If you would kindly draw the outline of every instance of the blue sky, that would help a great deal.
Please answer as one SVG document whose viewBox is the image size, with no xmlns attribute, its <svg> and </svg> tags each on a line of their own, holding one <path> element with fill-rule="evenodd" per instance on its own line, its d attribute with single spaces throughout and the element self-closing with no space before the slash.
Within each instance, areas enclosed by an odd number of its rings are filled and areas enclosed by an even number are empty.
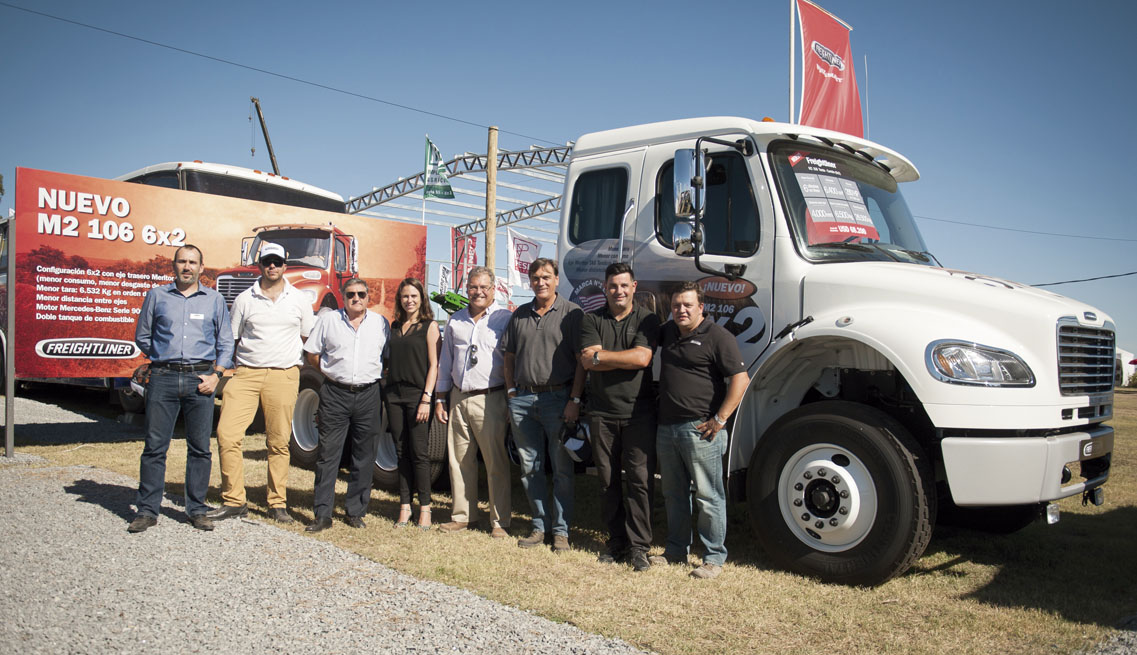
<svg viewBox="0 0 1137 655">
<path fill-rule="evenodd" d="M 471 125 L 393 107 L 0 6 L 0 75 L 0 166 L 6 189 L 0 212 L 13 206 L 16 166 L 111 178 L 154 162 L 191 158 L 271 169 L 258 133 L 256 158 L 250 157 L 249 95 L 260 97 L 284 174 L 353 197 L 421 168 L 423 134 L 429 133 L 447 158 L 462 151 L 485 152 L 485 125 L 500 125 L 502 148 L 523 149 L 536 142 L 564 143 L 588 132 L 631 124 L 703 115 L 787 118 L 788 2 L 487 3 L 180 3 L 1 0 L 102 28 L 468 121 Z M 1035 284 L 1137 271 L 1137 236 L 1129 157 L 1137 148 L 1131 38 L 1137 4 L 1130 2 L 926 2 L 829 0 L 821 4 L 853 26 L 852 48 L 872 139 L 897 149 L 917 163 L 923 178 L 904 190 L 930 248 L 944 265 Z M 1059 286 L 1050 289 L 1089 302 L 1115 317 L 1121 347 L 1137 351 L 1137 276 Z M 432 253 L 445 238 L 431 233 Z"/>
</svg>

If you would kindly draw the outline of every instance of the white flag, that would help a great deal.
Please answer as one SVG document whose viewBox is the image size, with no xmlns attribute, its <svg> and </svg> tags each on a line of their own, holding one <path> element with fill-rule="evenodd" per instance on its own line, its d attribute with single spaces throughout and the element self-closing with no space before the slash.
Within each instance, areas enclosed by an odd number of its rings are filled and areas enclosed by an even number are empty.
<svg viewBox="0 0 1137 655">
<path fill-rule="evenodd" d="M 510 228 L 507 228 L 507 241 L 509 280 L 510 285 L 522 287 L 527 287 L 530 264 L 540 256 L 541 245 L 537 242 L 523 237 Z"/>
<path fill-rule="evenodd" d="M 452 265 L 448 263 L 444 263 L 439 266 L 439 274 L 438 281 L 439 293 L 444 294 L 451 290 L 452 274 L 453 274 Z"/>
<path fill-rule="evenodd" d="M 424 169 L 424 181 L 423 194 L 424 198 L 437 198 L 454 199 L 454 195 L 446 174 L 446 166 L 438 149 L 427 136 Z"/>
</svg>

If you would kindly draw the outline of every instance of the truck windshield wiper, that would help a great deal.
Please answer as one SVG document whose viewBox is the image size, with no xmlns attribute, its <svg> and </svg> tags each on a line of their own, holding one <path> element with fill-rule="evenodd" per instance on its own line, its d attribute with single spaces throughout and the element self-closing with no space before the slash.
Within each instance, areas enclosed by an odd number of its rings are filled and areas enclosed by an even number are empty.
<svg viewBox="0 0 1137 655">
<path fill-rule="evenodd" d="M 850 241 L 842 242 L 831 242 L 811 244 L 811 247 L 829 247 L 842 249 L 853 250 L 860 252 L 871 252 L 875 251 L 882 252 L 894 261 L 901 262 L 902 260 L 886 248 L 877 243 L 853 243 Z"/>
</svg>

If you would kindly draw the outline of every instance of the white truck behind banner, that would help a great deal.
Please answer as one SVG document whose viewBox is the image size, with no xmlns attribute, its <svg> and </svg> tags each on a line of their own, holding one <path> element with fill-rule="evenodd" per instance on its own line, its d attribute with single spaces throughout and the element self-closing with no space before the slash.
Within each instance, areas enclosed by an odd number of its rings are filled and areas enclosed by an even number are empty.
<svg viewBox="0 0 1137 655">
<path fill-rule="evenodd" d="M 726 466 L 731 497 L 746 499 L 756 536 L 771 558 L 787 569 L 841 584 L 877 585 L 905 571 L 925 550 L 937 519 L 999 532 L 1015 531 L 1046 513 L 1057 521 L 1056 499 L 1076 495 L 1100 505 L 1110 466 L 1114 372 L 1114 324 L 1107 315 L 1078 301 L 1020 284 L 942 267 L 926 246 L 897 185 L 919 178 L 915 166 L 897 152 L 863 139 L 812 127 L 738 118 L 703 118 L 644 125 L 585 135 L 576 142 L 566 181 L 558 246 L 563 294 L 587 308 L 602 307 L 604 268 L 618 259 L 631 263 L 638 279 L 637 300 L 667 319 L 670 289 L 683 280 L 697 280 L 706 294 L 706 314 L 736 335 L 752 381 L 733 422 Z"/>
</svg>

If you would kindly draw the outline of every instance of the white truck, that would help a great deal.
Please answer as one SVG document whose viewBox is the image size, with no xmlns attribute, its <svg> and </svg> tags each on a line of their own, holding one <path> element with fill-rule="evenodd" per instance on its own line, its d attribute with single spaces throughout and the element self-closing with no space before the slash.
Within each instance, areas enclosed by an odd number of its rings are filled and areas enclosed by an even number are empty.
<svg viewBox="0 0 1137 655">
<path fill-rule="evenodd" d="M 1113 445 L 1111 419 L 1114 376 L 1114 323 L 1101 311 L 1077 301 L 1017 283 L 942 267 L 925 245 L 897 184 L 918 179 L 917 168 L 901 154 L 865 139 L 801 125 L 722 117 L 656 123 L 589 134 L 577 140 L 566 179 L 558 247 L 562 294 L 590 309 L 602 305 L 603 268 L 618 259 L 631 263 L 638 279 L 637 300 L 667 319 L 669 290 L 680 281 L 697 280 L 705 292 L 707 314 L 736 335 L 752 381 L 732 424 L 726 466 L 730 496 L 747 501 L 756 537 L 772 559 L 785 568 L 831 582 L 876 585 L 904 572 L 926 548 L 939 513 L 940 519 L 1001 532 L 1016 531 L 1046 512 L 1052 523 L 1057 517 L 1056 499 L 1076 495 L 1100 505 Z"/>
</svg>

